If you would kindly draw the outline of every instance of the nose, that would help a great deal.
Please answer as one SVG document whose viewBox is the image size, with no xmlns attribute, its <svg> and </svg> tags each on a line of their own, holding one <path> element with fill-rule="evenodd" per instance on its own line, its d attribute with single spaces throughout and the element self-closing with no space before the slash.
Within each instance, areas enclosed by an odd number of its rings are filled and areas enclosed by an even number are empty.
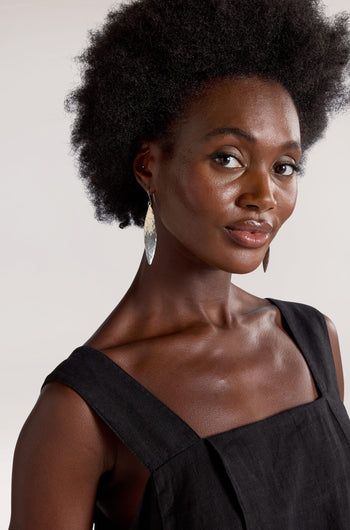
<svg viewBox="0 0 350 530">
<path fill-rule="evenodd" d="M 247 171 L 241 181 L 242 186 L 241 191 L 236 200 L 236 205 L 243 208 L 251 208 L 257 209 L 260 211 L 266 211 L 275 208 L 277 205 L 275 194 L 275 185 L 269 171 L 267 169 L 261 168 L 262 169 L 251 171 Z"/>
</svg>

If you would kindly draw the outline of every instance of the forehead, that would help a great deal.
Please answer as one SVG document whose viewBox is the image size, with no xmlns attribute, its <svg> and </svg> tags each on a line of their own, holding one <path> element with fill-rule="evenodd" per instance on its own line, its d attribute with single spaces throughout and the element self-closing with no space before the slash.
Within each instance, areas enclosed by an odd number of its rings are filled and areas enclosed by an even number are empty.
<svg viewBox="0 0 350 530">
<path fill-rule="evenodd" d="M 176 134 L 178 141 L 182 137 L 185 141 L 205 135 L 216 129 L 234 127 L 243 129 L 258 140 L 284 143 L 288 141 L 300 142 L 300 130 L 297 110 L 291 97 L 285 88 L 275 81 L 252 77 L 216 80 L 206 84 L 199 95 L 186 103 L 181 119 L 178 123 Z"/>
</svg>

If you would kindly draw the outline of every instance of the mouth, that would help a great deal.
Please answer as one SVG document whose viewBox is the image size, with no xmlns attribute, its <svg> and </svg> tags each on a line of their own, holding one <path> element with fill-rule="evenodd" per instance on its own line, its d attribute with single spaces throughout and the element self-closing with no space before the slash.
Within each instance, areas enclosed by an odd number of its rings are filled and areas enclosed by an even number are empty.
<svg viewBox="0 0 350 530">
<path fill-rule="evenodd" d="M 272 230 L 272 226 L 268 223 L 264 221 L 256 221 L 251 219 L 232 224 L 232 225 L 225 227 L 226 232 L 235 243 L 246 248 L 260 248 L 266 245 L 270 237 Z"/>
</svg>

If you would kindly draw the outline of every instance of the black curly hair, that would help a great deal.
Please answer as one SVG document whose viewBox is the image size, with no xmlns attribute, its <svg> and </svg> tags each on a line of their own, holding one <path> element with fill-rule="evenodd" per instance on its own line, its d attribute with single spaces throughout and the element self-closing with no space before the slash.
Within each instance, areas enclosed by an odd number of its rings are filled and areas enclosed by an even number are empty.
<svg viewBox="0 0 350 530">
<path fill-rule="evenodd" d="M 110 12 L 102 28 L 90 34 L 89 46 L 79 59 L 83 65 L 81 86 L 67 98 L 67 108 L 76 113 L 72 136 L 72 144 L 79 157 L 81 176 L 85 182 L 98 219 L 104 221 L 119 221 L 121 228 L 130 224 L 143 225 L 147 204 L 147 196 L 134 177 L 132 163 L 141 141 L 166 139 L 185 102 L 195 95 L 207 80 L 246 75 L 256 75 L 273 79 L 281 83 L 291 94 L 299 114 L 303 149 L 308 149 L 324 132 L 330 114 L 343 108 L 349 103 L 348 87 L 350 46 L 348 16 L 343 12 L 332 18 L 327 18 L 318 0 L 137 0 Z"/>
</svg>

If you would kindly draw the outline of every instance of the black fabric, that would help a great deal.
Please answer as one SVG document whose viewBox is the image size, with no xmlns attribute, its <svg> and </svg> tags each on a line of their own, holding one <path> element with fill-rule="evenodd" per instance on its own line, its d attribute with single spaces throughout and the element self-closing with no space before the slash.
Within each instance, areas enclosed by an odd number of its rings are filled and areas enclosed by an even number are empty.
<svg viewBox="0 0 350 530">
<path fill-rule="evenodd" d="M 69 386 L 79 393 L 124 443 L 152 473 L 132 526 L 132 530 L 218 530 L 350 530 L 350 420 L 339 394 L 335 369 L 325 320 L 317 310 L 306 305 L 269 299 L 281 311 L 284 329 L 296 343 L 310 368 L 319 396 L 315 401 L 301 405 L 259 421 L 202 439 L 180 418 L 103 353 L 86 346 L 78 348 L 46 378 L 45 382 L 58 381 Z M 96 530 L 117 530 L 117 526 L 107 522 L 96 510 Z"/>
</svg>

